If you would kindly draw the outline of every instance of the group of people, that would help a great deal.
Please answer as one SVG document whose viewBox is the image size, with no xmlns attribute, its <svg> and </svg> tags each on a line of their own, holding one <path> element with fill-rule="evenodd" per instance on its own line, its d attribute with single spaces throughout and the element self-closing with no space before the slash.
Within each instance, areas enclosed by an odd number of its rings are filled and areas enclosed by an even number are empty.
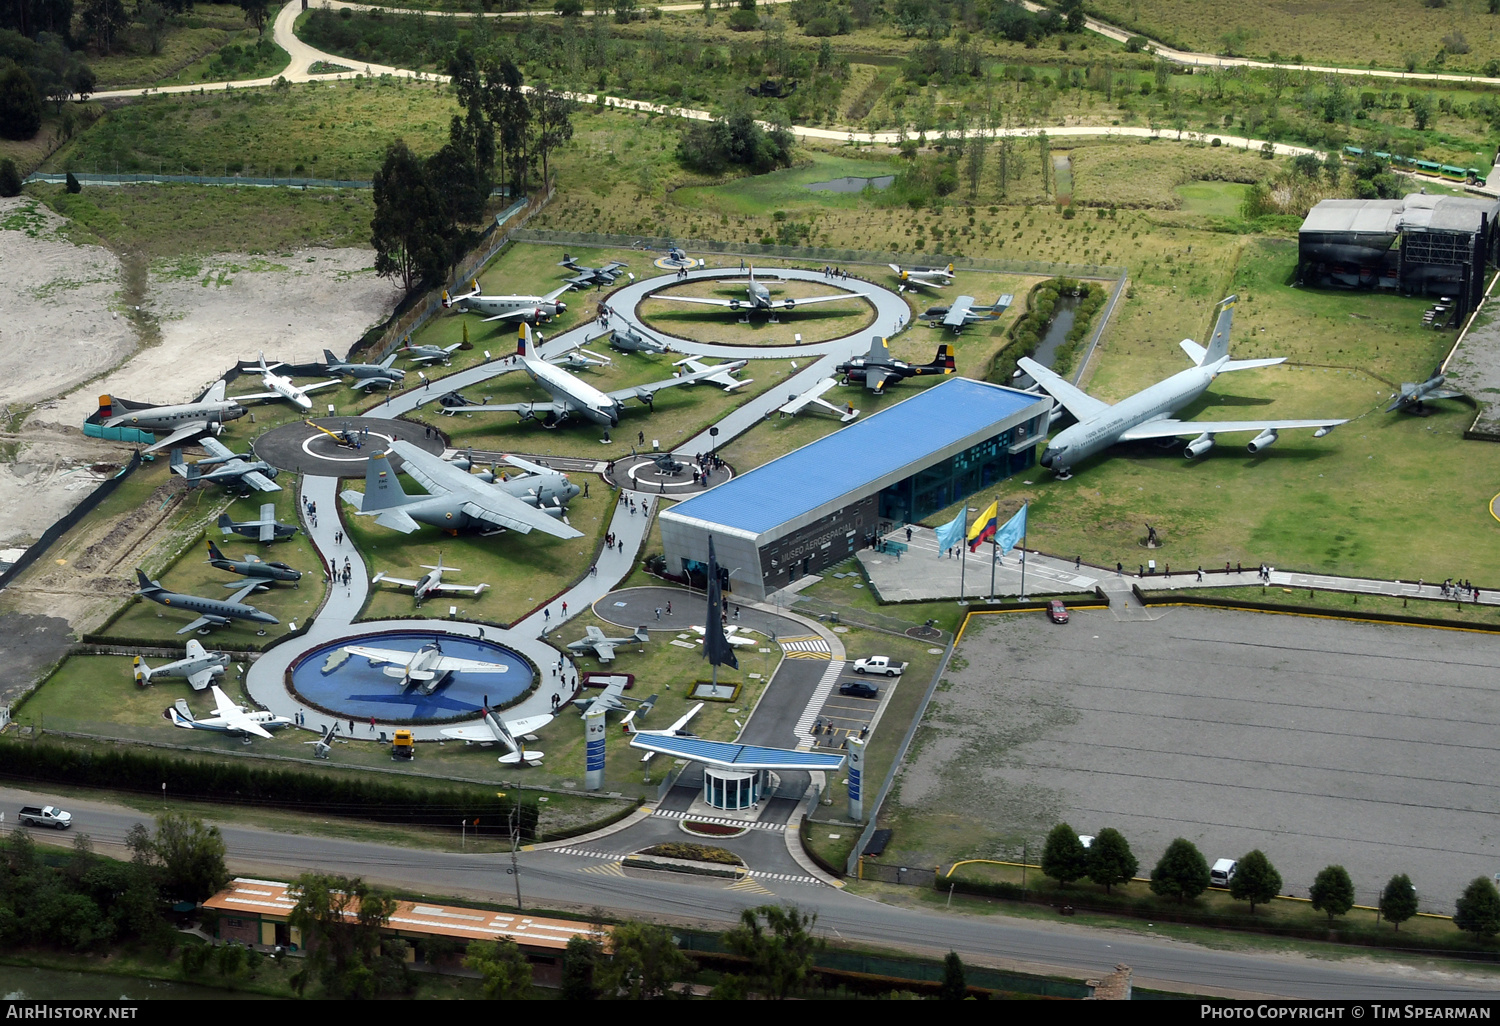
<svg viewBox="0 0 1500 1026">
<path fill-rule="evenodd" d="M 1465 579 L 1456 582 L 1450 577 L 1441 585 L 1441 594 L 1446 598 L 1452 598 L 1460 600 L 1467 598 L 1476 603 L 1480 600 L 1480 590 Z"/>
<path fill-rule="evenodd" d="M 850 279 L 851 275 L 845 270 L 835 267 L 826 264 L 821 270 L 825 278 L 845 280 Z"/>
</svg>

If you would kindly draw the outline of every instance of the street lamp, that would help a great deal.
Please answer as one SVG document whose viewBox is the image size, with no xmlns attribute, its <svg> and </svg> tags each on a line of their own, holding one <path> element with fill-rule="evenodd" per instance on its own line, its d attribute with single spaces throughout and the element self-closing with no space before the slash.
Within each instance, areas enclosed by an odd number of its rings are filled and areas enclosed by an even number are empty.
<svg viewBox="0 0 1500 1026">
<path fill-rule="evenodd" d="M 711 452 L 716 456 L 717 437 L 719 433 L 719 429 L 716 425 L 709 428 L 709 432 L 712 441 L 711 448 Z"/>
</svg>

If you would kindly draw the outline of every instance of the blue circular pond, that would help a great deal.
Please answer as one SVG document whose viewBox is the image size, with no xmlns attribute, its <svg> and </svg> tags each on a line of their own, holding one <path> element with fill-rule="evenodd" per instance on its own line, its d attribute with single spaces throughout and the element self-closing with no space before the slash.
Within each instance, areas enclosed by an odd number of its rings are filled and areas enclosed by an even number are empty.
<svg viewBox="0 0 1500 1026">
<path fill-rule="evenodd" d="M 292 688 L 302 699 L 322 709 L 357 720 L 398 721 L 450 721 L 478 714 L 487 696 L 491 707 L 500 708 L 520 697 L 533 683 L 534 674 L 531 662 L 507 647 L 481 640 L 434 632 L 400 631 L 339 640 L 309 651 L 291 667 Z M 446 671 L 438 656 L 485 665 Z M 413 663 L 409 677 L 405 659 L 436 643 L 436 648 L 428 648 L 424 662 Z"/>
</svg>

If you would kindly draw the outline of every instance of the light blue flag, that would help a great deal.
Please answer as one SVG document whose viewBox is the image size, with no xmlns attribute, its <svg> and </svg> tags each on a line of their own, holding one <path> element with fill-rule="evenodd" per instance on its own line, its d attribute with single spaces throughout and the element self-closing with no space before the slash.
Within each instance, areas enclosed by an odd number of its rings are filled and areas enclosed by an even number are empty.
<svg viewBox="0 0 1500 1026">
<path fill-rule="evenodd" d="M 1024 507 L 1001 527 L 994 538 L 1000 554 L 1008 554 L 1026 534 L 1028 505 Z"/>
<path fill-rule="evenodd" d="M 952 548 L 963 543 L 965 535 L 967 508 L 961 510 L 958 516 L 952 521 L 936 529 L 935 533 L 938 543 L 940 556 Z"/>
</svg>

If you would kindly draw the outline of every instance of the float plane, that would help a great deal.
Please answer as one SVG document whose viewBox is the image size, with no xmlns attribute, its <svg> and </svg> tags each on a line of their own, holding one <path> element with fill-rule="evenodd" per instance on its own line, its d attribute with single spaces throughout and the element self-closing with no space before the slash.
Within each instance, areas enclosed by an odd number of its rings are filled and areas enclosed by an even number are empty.
<svg viewBox="0 0 1500 1026">
<path fill-rule="evenodd" d="M 463 311 L 482 315 L 484 321 L 511 321 L 533 323 L 548 321 L 565 311 L 568 306 L 558 298 L 573 286 L 572 281 L 543 296 L 521 295 L 486 296 L 481 293 L 477 280 L 473 280 L 470 292 L 452 297 L 444 290 L 442 303 L 445 308 L 457 306 Z"/>
<path fill-rule="evenodd" d="M 925 365 L 910 365 L 891 356 L 887 340 L 880 336 L 873 336 L 869 350 L 864 356 L 855 358 L 837 366 L 836 371 L 844 376 L 845 383 L 862 382 L 876 394 L 882 394 L 887 383 L 914 376 L 955 373 L 954 353 L 948 344 L 940 344 L 933 362 Z"/>
<path fill-rule="evenodd" d="M 88 421 L 105 428 L 128 427 L 155 432 L 166 431 L 171 433 L 142 451 L 148 453 L 178 445 L 201 434 L 220 434 L 226 422 L 244 416 L 248 409 L 234 400 L 225 398 L 226 381 L 216 380 L 198 401 L 185 404 L 157 406 L 101 395 L 97 412 Z"/>
<path fill-rule="evenodd" d="M 159 582 L 150 579 L 137 567 L 138 588 L 137 595 L 166 606 L 179 608 L 200 614 L 198 618 L 176 632 L 180 634 L 189 633 L 203 627 L 228 625 L 232 620 L 240 619 L 267 624 L 280 624 L 277 618 L 244 603 L 243 599 L 252 592 L 265 586 L 265 581 L 246 581 L 226 601 L 176 593 L 166 590 Z"/>
<path fill-rule="evenodd" d="M 248 521 L 235 521 L 226 513 L 219 516 L 217 523 L 223 535 L 227 536 L 237 533 L 261 542 L 269 542 L 287 539 L 295 535 L 299 529 L 296 525 L 279 523 L 275 516 L 275 504 L 265 503 L 260 506 L 260 516 L 258 520 Z"/>
<path fill-rule="evenodd" d="M 413 588 L 417 604 L 420 605 L 429 594 L 447 592 L 463 592 L 477 595 L 490 586 L 484 583 L 472 586 L 458 585 L 443 582 L 443 573 L 448 572 L 462 572 L 458 568 L 444 567 L 440 553 L 436 565 L 420 565 L 430 572 L 415 580 L 404 579 L 387 575 L 383 570 L 374 576 L 371 583 L 389 582 L 400 586 Z"/>
<path fill-rule="evenodd" d="M 195 639 L 191 639 L 186 642 L 185 658 L 151 668 L 140 655 L 134 658 L 134 678 L 139 686 L 143 687 L 151 683 L 154 677 L 169 677 L 186 679 L 194 691 L 201 691 L 207 688 L 214 678 L 224 673 L 230 661 L 228 653 L 208 653 L 200 642 Z"/>
<path fill-rule="evenodd" d="M 352 388 L 367 391 L 374 387 L 385 387 L 389 389 L 400 383 L 404 379 L 405 371 L 392 366 L 399 353 L 394 351 L 378 364 L 356 363 L 341 361 L 336 358 L 331 350 L 324 349 L 326 373 L 337 376 L 348 376 L 353 379 Z"/>
<path fill-rule="evenodd" d="M 336 379 L 326 381 L 307 386 L 296 386 L 289 376 L 275 374 L 274 369 L 284 365 L 279 362 L 267 366 L 263 352 L 260 352 L 257 369 L 261 374 L 263 387 L 269 390 L 265 392 L 234 396 L 234 400 L 240 402 L 263 400 L 285 399 L 304 410 L 312 410 L 312 401 L 309 397 L 309 393 L 338 385 L 342 383 Z"/>
<path fill-rule="evenodd" d="M 272 581 L 298 582 L 303 573 L 282 562 L 268 562 L 253 554 L 247 554 L 243 561 L 226 557 L 211 539 L 207 544 L 209 558 L 205 561 L 217 569 L 241 575 L 242 581 L 225 584 L 225 588 L 236 588 L 251 582 L 262 584 Z"/>
<path fill-rule="evenodd" d="M 888 265 L 900 282 L 902 290 L 909 287 L 943 288 L 952 283 L 955 276 L 954 266 L 951 262 L 945 268 L 920 266 L 904 268 L 896 264 Z"/>
<path fill-rule="evenodd" d="M 584 637 L 567 645 L 569 651 L 579 655 L 589 652 L 593 653 L 601 664 L 613 661 L 616 647 L 632 644 L 644 644 L 649 641 L 648 629 L 644 626 L 637 628 L 634 634 L 626 637 L 607 637 L 598 626 L 588 625 Z"/>
<path fill-rule="evenodd" d="M 1287 358 L 1235 360 L 1229 356 L 1229 338 L 1237 296 L 1229 296 L 1217 305 L 1215 327 L 1207 349 L 1188 338 L 1179 343 L 1195 365 L 1112 405 L 1092 397 L 1027 356 L 1017 362 L 1042 388 L 1076 418 L 1077 422 L 1050 439 L 1039 462 L 1064 479 L 1071 475 L 1071 469 L 1084 459 L 1119 442 L 1194 436 L 1183 453 L 1188 459 L 1200 456 L 1212 448 L 1219 433 L 1258 432 L 1246 447 L 1251 454 L 1258 454 L 1275 442 L 1281 429 L 1314 429 L 1314 438 L 1324 437 L 1345 419 L 1180 422 L 1169 415 L 1199 399 L 1219 373 L 1279 365 Z"/>
<path fill-rule="evenodd" d="M 754 266 L 750 266 L 747 279 L 715 279 L 718 284 L 744 284 L 746 288 L 746 299 L 723 299 L 708 297 L 681 296 L 655 292 L 649 298 L 663 300 L 716 306 L 734 311 L 757 312 L 793 311 L 800 306 L 867 298 L 864 293 L 853 291 L 801 298 L 772 299 L 770 289 L 755 279 Z"/>
<path fill-rule="evenodd" d="M 232 703 L 217 685 L 210 687 L 216 704 L 213 716 L 200 719 L 193 716 L 185 700 L 180 699 L 165 711 L 165 715 L 175 725 L 182 728 L 206 730 L 232 734 L 253 735 L 269 739 L 273 736 L 269 731 L 293 725 L 293 721 L 287 717 L 278 716 L 268 711 L 253 710 Z"/>
<path fill-rule="evenodd" d="M 1424 411 L 1424 404 L 1429 400 L 1455 398 L 1465 398 L 1465 393 L 1449 388 L 1444 388 L 1445 378 L 1439 366 L 1426 381 L 1419 383 L 1403 382 L 1400 392 L 1392 395 L 1390 404 L 1384 412 L 1400 410 L 1410 412 Z"/>
<path fill-rule="evenodd" d="M 498 743 L 503 745 L 510 751 L 497 759 L 500 763 L 508 765 L 535 765 L 545 757 L 543 752 L 524 749 L 520 739 L 545 727 L 555 716 L 548 714 L 516 720 L 504 721 L 490 710 L 485 695 L 485 703 L 481 710 L 483 726 L 451 728 L 439 731 L 442 736 L 472 744 L 477 743 L 483 745 Z"/>
</svg>

